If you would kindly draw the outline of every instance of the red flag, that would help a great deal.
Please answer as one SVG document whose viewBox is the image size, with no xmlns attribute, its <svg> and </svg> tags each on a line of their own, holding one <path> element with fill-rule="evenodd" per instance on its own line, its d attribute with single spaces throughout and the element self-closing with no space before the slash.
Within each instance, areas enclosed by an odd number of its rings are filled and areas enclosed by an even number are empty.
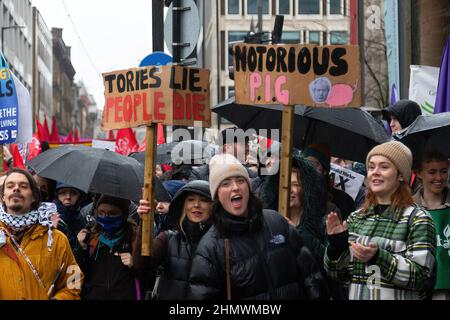
<svg viewBox="0 0 450 320">
<path fill-rule="evenodd" d="M 11 144 L 10 147 L 11 152 L 13 159 L 13 168 L 18 168 L 25 169 L 25 167 L 23 159 L 18 148 L 17 144 Z"/>
<path fill-rule="evenodd" d="M 7 161 L 4 160 L 3 162 L 4 172 L 7 172 L 9 169 L 7 162 Z"/>
<path fill-rule="evenodd" d="M 52 119 L 52 130 L 50 138 L 50 141 L 55 142 L 60 142 L 60 139 L 58 131 L 57 124 L 56 116 L 53 116 Z"/>
<path fill-rule="evenodd" d="M 111 130 L 109 130 L 108 135 L 108 140 L 114 141 L 116 140 L 114 136 L 114 132 Z"/>
<path fill-rule="evenodd" d="M 162 124 L 158 123 L 157 126 L 157 143 L 158 145 L 163 144 L 165 144 L 164 129 Z"/>
<path fill-rule="evenodd" d="M 163 144 L 165 144 L 164 129 L 162 124 L 158 123 L 157 130 L 157 143 L 158 145 Z M 145 151 L 146 149 L 146 141 L 144 138 L 144 140 L 138 151 L 141 152 Z"/>
<path fill-rule="evenodd" d="M 117 133 L 116 142 L 116 147 L 115 152 L 127 156 L 131 153 L 133 152 L 137 152 L 139 149 L 139 145 L 137 141 L 134 133 L 132 129 L 130 128 L 127 128 L 123 129 L 119 129 Z"/>
<path fill-rule="evenodd" d="M 75 130 L 74 138 L 74 142 L 79 142 L 79 136 L 78 129 Z"/>
<path fill-rule="evenodd" d="M 138 151 L 140 152 L 144 152 L 146 149 L 146 140 L 145 138 L 142 144 L 139 148 Z"/>
<path fill-rule="evenodd" d="M 65 140 L 65 142 L 73 142 L 72 131 L 70 130 Z"/>
<path fill-rule="evenodd" d="M 40 153 L 41 153 L 41 148 L 40 141 L 37 134 L 34 134 L 30 143 L 28 143 L 28 152 L 27 161 L 29 161 Z"/>
<path fill-rule="evenodd" d="M 49 139 L 48 132 L 46 132 L 43 126 L 40 122 L 38 118 L 36 118 L 37 132 L 38 139 L 41 141 L 49 141 Z"/>
<path fill-rule="evenodd" d="M 49 141 L 50 139 L 50 134 L 48 124 L 46 116 L 45 118 L 43 127 L 44 131 L 44 135 L 47 137 L 48 137 L 46 141 Z"/>
</svg>

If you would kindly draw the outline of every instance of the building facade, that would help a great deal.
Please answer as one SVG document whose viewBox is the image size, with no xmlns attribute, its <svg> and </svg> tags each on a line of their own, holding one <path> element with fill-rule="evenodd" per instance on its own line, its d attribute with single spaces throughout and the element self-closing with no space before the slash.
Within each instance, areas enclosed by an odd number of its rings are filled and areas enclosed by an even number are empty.
<svg viewBox="0 0 450 320">
<path fill-rule="evenodd" d="M 76 84 L 76 108 L 72 111 L 73 121 L 73 125 L 74 129 L 77 129 L 80 134 L 80 137 L 86 138 L 90 138 L 90 139 L 94 137 L 94 126 L 96 125 L 97 113 L 97 106 L 93 95 L 89 93 L 86 87 L 82 81 L 81 81 Z"/>
<path fill-rule="evenodd" d="M 52 35 L 44 20 L 36 7 L 33 7 L 33 37 L 34 41 L 32 43 L 33 61 L 33 88 L 32 93 L 34 114 L 42 121 L 46 118 L 50 121 L 53 114 L 53 83 L 52 85 L 53 76 L 52 72 L 53 56 Z"/>
<path fill-rule="evenodd" d="M 59 28 L 52 28 L 53 54 L 53 98 L 54 114 L 56 118 L 58 126 L 58 132 L 63 135 L 67 135 L 74 127 L 74 122 L 73 113 L 75 109 L 75 105 L 76 101 L 75 97 L 76 89 L 74 82 L 75 70 L 71 62 L 71 48 L 66 45 L 63 40 L 62 35 L 63 30 Z"/>
<path fill-rule="evenodd" d="M 32 76 L 32 37 L 33 33 L 32 22 L 32 6 L 30 0 L 0 0 L 0 18 L 1 38 L 2 51 L 11 69 L 19 80 L 23 83 L 26 88 L 31 91 L 33 81 Z"/>
</svg>

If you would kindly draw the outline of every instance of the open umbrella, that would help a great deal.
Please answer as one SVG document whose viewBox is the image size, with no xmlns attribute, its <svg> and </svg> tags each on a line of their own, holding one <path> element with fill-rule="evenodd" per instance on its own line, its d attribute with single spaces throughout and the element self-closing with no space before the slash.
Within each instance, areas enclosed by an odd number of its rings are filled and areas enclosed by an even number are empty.
<svg viewBox="0 0 450 320">
<path fill-rule="evenodd" d="M 179 164 L 202 164 L 207 163 L 210 158 L 216 154 L 218 150 L 218 146 L 199 140 L 184 140 L 184 141 L 162 144 L 157 146 L 157 164 L 166 164 L 170 163 Z M 131 156 L 143 164 L 145 159 L 145 152 L 139 152 Z"/>
<path fill-rule="evenodd" d="M 58 148 L 48 150 L 40 154 L 31 160 L 28 165 L 40 176 L 64 182 L 73 186 L 85 192 L 97 193 L 137 201 L 142 198 L 142 188 L 144 181 L 144 167 L 136 160 L 105 149 L 100 149 L 77 145 L 65 145 Z M 155 190 L 156 198 L 160 201 L 170 201 L 170 196 L 160 181 L 155 178 Z"/>
<path fill-rule="evenodd" d="M 440 152 L 450 158 L 450 112 L 441 113 L 430 115 L 421 115 L 408 127 L 404 129 L 394 136 L 395 139 L 400 141 L 409 147 L 416 158 L 422 151 L 431 150 L 435 150 Z"/>
<path fill-rule="evenodd" d="M 374 146 L 386 142 L 389 138 L 381 124 L 367 112 L 358 108 L 314 108 L 296 105 L 294 112 L 294 146 L 301 149 L 312 143 L 326 143 L 330 148 L 333 156 L 355 161 L 364 162 L 367 154 Z M 233 97 L 213 107 L 211 110 L 245 130 L 250 129 L 281 129 L 283 105 L 263 105 L 253 106 L 236 104 Z"/>
</svg>

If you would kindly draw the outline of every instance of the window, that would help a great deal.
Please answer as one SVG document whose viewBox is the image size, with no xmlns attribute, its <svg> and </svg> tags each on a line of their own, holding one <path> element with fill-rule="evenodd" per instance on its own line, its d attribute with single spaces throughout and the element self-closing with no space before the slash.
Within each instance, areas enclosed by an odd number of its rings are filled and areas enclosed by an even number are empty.
<svg viewBox="0 0 450 320">
<path fill-rule="evenodd" d="M 320 4 L 321 0 L 298 0 L 298 8 L 299 14 L 320 14 Z"/>
<path fill-rule="evenodd" d="M 329 13 L 332 14 L 338 15 L 342 14 L 342 10 L 341 5 L 342 7 L 342 1 L 340 0 L 329 0 L 330 10 L 329 8 Z"/>
<path fill-rule="evenodd" d="M 290 15 L 290 4 L 291 0 L 278 0 L 279 5 L 278 12 L 279 14 L 284 15 Z"/>
<path fill-rule="evenodd" d="M 258 0 L 247 0 L 247 14 L 258 14 Z M 269 0 L 261 0 L 263 9 L 262 8 L 262 13 L 265 14 L 269 14 Z"/>
<path fill-rule="evenodd" d="M 228 0 L 228 14 L 230 15 L 235 14 L 239 14 L 239 9 L 240 1 L 238 0 Z"/>
<path fill-rule="evenodd" d="M 348 42 L 348 36 L 347 31 L 332 31 L 334 32 L 330 32 L 330 44 L 333 45 L 340 45 L 347 44 Z"/>
<path fill-rule="evenodd" d="M 228 87 L 228 98 L 230 98 L 235 96 L 235 90 L 234 86 L 230 86 L 232 87 Z"/>
<path fill-rule="evenodd" d="M 300 43 L 300 32 L 296 31 L 284 31 L 282 34 L 282 41 L 280 42 L 287 44 L 295 44 Z"/>
<path fill-rule="evenodd" d="M 310 31 L 309 34 L 309 43 L 311 44 L 315 44 L 320 45 L 320 32 L 318 31 Z"/>
<path fill-rule="evenodd" d="M 245 31 L 229 31 L 228 34 L 228 43 L 243 40 L 247 34 L 247 32 Z M 231 53 L 229 51 L 228 54 L 228 66 L 232 66 L 233 64 L 233 58 Z M 228 51 L 228 47 L 227 45 L 227 49 Z"/>
</svg>

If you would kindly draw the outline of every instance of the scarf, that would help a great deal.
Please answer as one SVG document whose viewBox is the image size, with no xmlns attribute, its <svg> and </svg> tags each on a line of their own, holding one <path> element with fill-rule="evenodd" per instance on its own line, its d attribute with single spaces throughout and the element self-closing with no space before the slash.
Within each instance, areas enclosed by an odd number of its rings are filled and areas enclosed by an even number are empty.
<svg viewBox="0 0 450 320">
<path fill-rule="evenodd" d="M 39 224 L 47 228 L 48 228 L 48 237 L 47 246 L 49 251 L 51 251 L 52 242 L 53 242 L 52 228 L 52 224 L 51 217 L 57 212 L 56 205 L 52 203 L 48 203 L 42 202 L 37 210 L 32 211 L 22 215 L 16 215 L 5 212 L 3 205 L 0 205 L 0 221 L 2 222 L 9 228 L 15 232 L 21 232 L 31 227 L 36 224 Z M 5 235 L 0 234 L 0 238 Z M 0 233 L 4 233 L 1 230 Z"/>
</svg>

